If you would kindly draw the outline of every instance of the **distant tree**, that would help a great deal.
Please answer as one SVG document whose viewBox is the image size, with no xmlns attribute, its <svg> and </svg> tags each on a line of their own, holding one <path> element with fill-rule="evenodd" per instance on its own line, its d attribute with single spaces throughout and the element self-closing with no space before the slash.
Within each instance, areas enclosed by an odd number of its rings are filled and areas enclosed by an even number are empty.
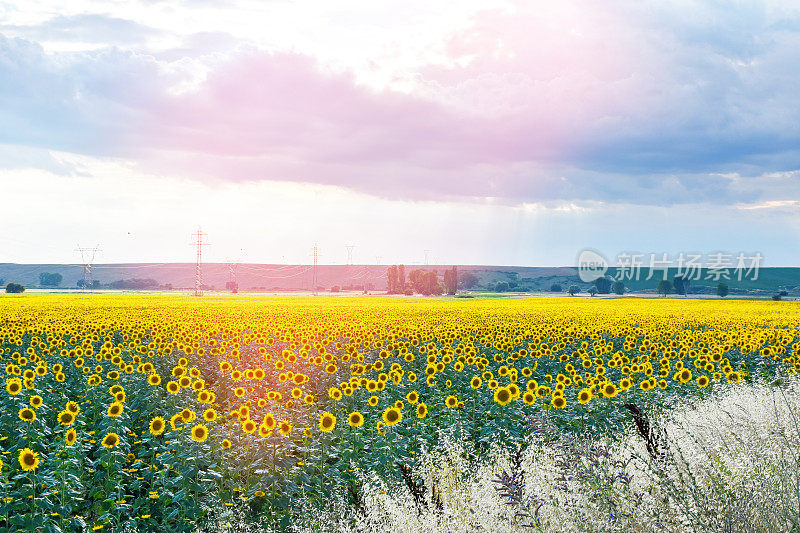
<svg viewBox="0 0 800 533">
<path fill-rule="evenodd" d="M 773 301 L 779 301 L 783 298 L 782 297 L 780 293 L 775 293 L 777 294 L 773 294 L 771 297 Z"/>
<path fill-rule="evenodd" d="M 462 272 L 458 276 L 458 287 L 461 289 L 470 289 L 474 287 L 478 282 L 478 277 L 471 272 Z"/>
<path fill-rule="evenodd" d="M 452 269 L 445 270 L 444 275 L 444 284 L 445 292 L 449 295 L 455 295 L 456 293 L 458 282 L 458 278 L 457 267 L 453 265 Z"/>
<path fill-rule="evenodd" d="M 330 290 L 332 293 L 336 293 L 340 292 L 340 286 L 336 285 L 333 285 Z"/>
<path fill-rule="evenodd" d="M 673 279 L 673 286 L 676 294 L 684 295 L 688 294 L 689 290 L 690 282 L 690 278 L 683 276 L 675 276 Z"/>
<path fill-rule="evenodd" d="M 618 295 L 623 295 L 625 292 L 625 287 L 624 283 L 620 279 L 613 284 L 613 292 Z"/>
<path fill-rule="evenodd" d="M 427 296 L 432 295 L 441 295 L 443 292 L 443 288 L 439 282 L 437 271 L 428 271 L 421 269 L 417 269 L 410 272 L 408 278 L 412 288 L 416 292 Z"/>
<path fill-rule="evenodd" d="M 510 285 L 508 281 L 501 281 L 497 282 L 494 288 L 495 292 L 507 292 L 511 289 Z"/>
<path fill-rule="evenodd" d="M 580 287 L 576 285 L 571 285 L 568 290 L 568 293 L 571 295 L 569 296 L 573 296 L 581 291 Z"/>
<path fill-rule="evenodd" d="M 132 278 L 134 279 L 117 280 L 108 284 L 108 287 L 115 290 L 154 290 L 159 288 L 159 284 L 157 280 L 150 278 Z M 95 289 L 99 287 L 99 281 L 93 280 L 91 288 Z M 226 290 L 232 290 L 232 282 L 226 282 Z M 209 287 L 202 290 L 213 290 L 213 287 Z M 238 284 L 235 285 L 238 292 Z M 97 285 L 94 284 L 96 281 Z"/>
<path fill-rule="evenodd" d="M 0 286 L 2 286 L 5 282 L 3 278 L 0 278 Z"/>
<path fill-rule="evenodd" d="M 89 287 L 85 287 L 85 280 L 79 279 L 77 282 L 77 287 L 81 288 L 100 289 L 100 284 L 99 280 L 91 280 L 88 286 Z M 118 288 L 113 286 L 115 282 L 110 283 L 111 288 L 116 288 L 118 289 L 123 287 Z M 121 283 L 124 280 L 120 280 Z"/>
<path fill-rule="evenodd" d="M 562 292 L 562 290 L 563 290 L 561 285 L 557 283 L 553 283 L 552 285 L 551 283 L 550 290 L 552 292 Z"/>
<path fill-rule="evenodd" d="M 672 284 L 669 280 L 661 280 L 658 284 L 656 289 L 657 293 L 662 295 L 662 296 L 666 297 L 666 295 L 670 293 L 673 289 Z"/>
<path fill-rule="evenodd" d="M 398 269 L 396 265 L 392 265 L 387 268 L 387 285 L 389 294 L 396 294 L 398 291 Z"/>
<path fill-rule="evenodd" d="M 716 290 L 716 294 L 721 297 L 726 297 L 729 293 L 729 288 L 727 284 L 723 282 L 720 282 L 717 286 Z"/>
<path fill-rule="evenodd" d="M 599 294 L 608 294 L 611 292 L 612 284 L 612 280 L 607 277 L 597 277 L 593 282 L 594 286 Z"/>
<path fill-rule="evenodd" d="M 588 290 L 587 292 L 593 297 L 599 292 L 598 288 L 595 286 L 591 286 Z"/>
<path fill-rule="evenodd" d="M 7 285 L 5 289 L 6 294 L 7 293 L 22 293 L 25 291 L 25 287 L 23 285 L 16 283 L 11 282 Z"/>
<path fill-rule="evenodd" d="M 782 297 L 788 296 L 788 291 L 784 290 L 780 290 L 778 294 Z"/>
<path fill-rule="evenodd" d="M 230 291 L 234 294 L 238 293 L 238 283 L 234 281 L 228 281 L 225 286 L 226 290 Z"/>
<path fill-rule="evenodd" d="M 398 265 L 397 272 L 397 292 L 400 293 L 405 292 L 406 284 L 406 277 L 405 268 L 403 264 Z"/>
<path fill-rule="evenodd" d="M 43 272 L 39 274 L 39 286 L 48 286 L 57 287 L 61 283 L 63 278 L 61 274 L 57 273 Z"/>
</svg>

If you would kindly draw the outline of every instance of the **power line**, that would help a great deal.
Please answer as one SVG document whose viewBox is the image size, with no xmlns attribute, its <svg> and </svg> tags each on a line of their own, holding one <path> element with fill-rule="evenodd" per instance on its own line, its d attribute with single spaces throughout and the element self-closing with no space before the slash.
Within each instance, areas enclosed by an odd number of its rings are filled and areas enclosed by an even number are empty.
<svg viewBox="0 0 800 533">
<path fill-rule="evenodd" d="M 313 261 L 312 284 L 312 291 L 313 295 L 317 296 L 317 277 L 318 255 L 318 247 L 316 242 L 313 247 Z"/>
<path fill-rule="evenodd" d="M 92 248 L 82 248 L 79 244 L 75 251 L 79 252 L 81 255 L 81 261 L 83 265 L 83 289 L 91 289 L 92 280 L 91 279 L 91 269 L 97 252 L 101 251 L 99 245 Z"/>
<path fill-rule="evenodd" d="M 211 244 L 203 242 L 203 238 L 206 234 L 202 232 L 200 227 L 198 227 L 197 232 L 191 235 L 196 239 L 189 245 L 196 246 L 195 284 L 195 296 L 202 296 L 202 273 L 201 269 L 202 259 L 202 247 Z"/>
<path fill-rule="evenodd" d="M 347 264 L 349 265 L 353 265 L 353 251 L 355 247 L 355 245 L 345 245 L 345 246 L 347 253 Z"/>
</svg>

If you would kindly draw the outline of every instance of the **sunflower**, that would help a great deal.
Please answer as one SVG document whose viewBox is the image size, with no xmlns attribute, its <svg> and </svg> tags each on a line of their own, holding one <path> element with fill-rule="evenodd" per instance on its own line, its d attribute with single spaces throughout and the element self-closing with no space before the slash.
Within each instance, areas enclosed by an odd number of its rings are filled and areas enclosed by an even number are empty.
<svg viewBox="0 0 800 533">
<path fill-rule="evenodd" d="M 373 407 L 377 405 L 379 400 L 378 397 L 373 395 L 368 399 L 368 405 L 373 406 Z"/>
<path fill-rule="evenodd" d="M 396 407 L 390 407 L 385 409 L 383 413 L 382 418 L 385 424 L 389 426 L 392 426 L 402 421 L 402 414 L 401 410 Z"/>
<path fill-rule="evenodd" d="M 585 404 L 589 402 L 592 398 L 592 393 L 590 389 L 588 388 L 584 388 L 579 392 L 578 396 L 578 400 L 580 404 Z"/>
<path fill-rule="evenodd" d="M 24 471 L 32 471 L 38 468 L 39 462 L 39 457 L 37 453 L 28 448 L 23 448 L 19 453 L 18 460 L 21 467 Z"/>
<path fill-rule="evenodd" d="M 75 415 L 67 409 L 60 411 L 58 417 L 58 421 L 61 425 L 68 426 L 73 423 L 75 419 Z"/>
<path fill-rule="evenodd" d="M 292 424 L 285 420 L 282 420 L 278 425 L 278 429 L 280 434 L 287 439 L 293 428 Z"/>
<path fill-rule="evenodd" d="M 120 402 L 114 401 L 109 407 L 107 413 L 110 417 L 115 417 L 113 418 L 119 417 L 122 413 L 124 409 L 124 405 Z"/>
<path fill-rule="evenodd" d="M 205 421 L 209 422 L 213 422 L 217 417 L 217 412 L 212 408 L 208 408 L 210 409 L 205 410 L 203 414 L 203 417 Z"/>
<path fill-rule="evenodd" d="M 458 399 L 455 395 L 451 395 L 447 397 L 445 401 L 445 405 L 449 408 L 456 408 L 458 405 Z"/>
<path fill-rule="evenodd" d="M 111 432 L 103 437 L 101 444 L 107 449 L 111 449 L 118 445 L 120 441 L 118 434 L 113 432 Z"/>
<path fill-rule="evenodd" d="M 704 388 L 709 385 L 709 380 L 708 376 L 704 375 L 698 377 L 696 381 L 699 388 Z"/>
<path fill-rule="evenodd" d="M 161 435 L 166 429 L 166 422 L 164 418 L 157 416 L 151 420 L 149 426 L 149 430 L 152 435 L 155 436 Z"/>
<path fill-rule="evenodd" d="M 65 409 L 68 411 L 77 416 L 80 412 L 80 405 L 74 401 L 70 401 L 66 403 Z"/>
<path fill-rule="evenodd" d="M 494 401 L 499 404 L 504 406 L 509 404 L 512 400 L 512 392 L 506 387 L 498 387 L 494 393 Z"/>
<path fill-rule="evenodd" d="M 191 436 L 192 440 L 198 443 L 202 443 L 206 441 L 209 433 L 207 426 L 203 424 L 198 424 L 191 428 Z"/>
<path fill-rule="evenodd" d="M 419 394 L 415 391 L 410 391 L 406 396 L 406 398 L 412 405 L 417 403 L 419 400 Z"/>
<path fill-rule="evenodd" d="M 533 392 L 529 391 L 526 391 L 522 396 L 524 403 L 528 405 L 532 405 L 536 400 L 536 396 Z"/>
<path fill-rule="evenodd" d="M 180 390 L 180 385 L 175 381 L 169 381 L 166 387 L 167 391 L 171 394 L 177 394 Z"/>
<path fill-rule="evenodd" d="M 416 408 L 417 417 L 418 419 L 422 419 L 426 417 L 428 412 L 427 407 L 425 403 L 419 403 Z"/>
<path fill-rule="evenodd" d="M 246 419 L 242 424 L 242 428 L 245 433 L 251 434 L 255 432 L 257 428 L 257 427 L 256 423 L 252 420 L 250 419 Z"/>
<path fill-rule="evenodd" d="M 160 384 L 161 380 L 160 376 L 156 373 L 153 373 L 148 376 L 148 384 L 152 386 L 156 386 Z"/>
<path fill-rule="evenodd" d="M 7 392 L 11 395 L 17 395 L 22 389 L 22 381 L 18 378 L 9 378 L 6 383 L 6 388 Z"/>
<path fill-rule="evenodd" d="M 348 416 L 348 424 L 352 427 L 359 427 L 363 425 L 364 421 L 364 417 L 359 411 L 353 411 Z"/>
<path fill-rule="evenodd" d="M 71 446 L 75 444 L 77 437 L 77 433 L 75 429 L 71 428 L 66 432 L 65 437 L 65 442 L 67 446 Z"/>
<path fill-rule="evenodd" d="M 170 419 L 170 424 L 173 431 L 183 429 L 183 426 L 178 425 L 182 420 L 180 413 L 175 413 Z"/>
<path fill-rule="evenodd" d="M 26 407 L 19 410 L 18 415 L 20 420 L 28 422 L 34 422 L 37 418 L 34 410 L 30 408 Z"/>
<path fill-rule="evenodd" d="M 40 407 L 43 403 L 43 401 L 42 397 L 38 395 L 35 395 L 31 397 L 29 402 L 32 407 L 36 408 Z"/>
<path fill-rule="evenodd" d="M 246 394 L 246 390 L 242 387 L 238 387 L 234 390 L 234 394 L 238 397 L 240 398 L 242 397 Z"/>
<path fill-rule="evenodd" d="M 476 390 L 480 388 L 482 384 L 482 381 L 480 377 L 476 376 L 474 376 L 470 382 L 470 386 L 472 389 L 476 389 Z"/>
<path fill-rule="evenodd" d="M 335 426 L 336 422 L 336 417 L 332 414 L 328 412 L 324 412 L 321 416 L 319 420 L 319 430 L 323 432 L 329 432 L 333 430 Z"/>
<path fill-rule="evenodd" d="M 227 449 L 231 448 L 232 444 L 230 440 L 228 439 L 223 439 L 222 443 L 221 444 L 222 449 Z"/>
<path fill-rule="evenodd" d="M 566 400 L 562 397 L 564 396 L 553 396 L 551 403 L 552 406 L 557 409 L 563 409 L 566 405 Z"/>
<path fill-rule="evenodd" d="M 603 395 L 608 398 L 613 398 L 618 394 L 618 390 L 615 384 L 608 381 L 602 388 Z"/>
</svg>

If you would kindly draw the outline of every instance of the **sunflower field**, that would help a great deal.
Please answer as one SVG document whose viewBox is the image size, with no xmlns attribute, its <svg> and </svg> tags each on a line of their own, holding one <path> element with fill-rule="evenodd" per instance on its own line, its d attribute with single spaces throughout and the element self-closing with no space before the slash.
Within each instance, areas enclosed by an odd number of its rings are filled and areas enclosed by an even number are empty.
<svg viewBox="0 0 800 533">
<path fill-rule="evenodd" d="M 627 405 L 668 407 L 675 398 L 705 394 L 718 386 L 800 369 L 797 305 L 785 302 L 543 298 L 488 300 L 393 298 L 190 297 L 143 295 L 32 295 L 0 297 L 0 357 L 6 373 L 0 413 L 0 528 L 21 530 L 187 530 L 228 527 L 234 514 L 281 529 L 288 528 L 293 516 L 324 505 L 335 494 L 345 494 L 358 506 L 360 470 L 403 479 L 418 457 L 445 436 L 457 436 L 479 454 L 495 441 L 517 442 L 529 431 L 528 416 L 544 414 L 563 431 L 589 431 L 613 435 L 632 423 Z"/>
</svg>

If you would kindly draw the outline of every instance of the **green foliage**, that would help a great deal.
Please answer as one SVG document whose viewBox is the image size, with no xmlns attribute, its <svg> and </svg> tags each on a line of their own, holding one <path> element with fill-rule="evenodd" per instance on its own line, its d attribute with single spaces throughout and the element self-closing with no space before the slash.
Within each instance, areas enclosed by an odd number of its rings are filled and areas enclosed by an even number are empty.
<svg viewBox="0 0 800 533">
<path fill-rule="evenodd" d="M 688 294 L 690 287 L 691 279 L 684 275 L 679 276 L 675 276 L 673 279 L 673 286 L 676 294 L 683 295 Z"/>
<path fill-rule="evenodd" d="M 660 280 L 658 284 L 656 289 L 657 293 L 665 297 L 668 294 L 672 292 L 673 288 L 672 283 L 668 280 Z"/>
<path fill-rule="evenodd" d="M 581 291 L 580 287 L 576 285 L 571 285 L 568 290 L 568 291 L 571 296 L 573 296 Z"/>
<path fill-rule="evenodd" d="M 458 285 L 458 276 L 457 267 L 453 266 L 451 269 L 445 270 L 444 275 L 444 284 L 445 292 L 449 295 L 455 295 Z"/>
<path fill-rule="evenodd" d="M 613 292 L 618 295 L 624 295 L 626 287 L 625 286 L 624 282 L 620 280 L 618 280 L 614 282 L 613 287 Z"/>
<path fill-rule="evenodd" d="M 549 291 L 550 290 L 552 292 L 559 292 L 559 294 L 563 290 L 561 285 L 557 283 L 553 283 L 550 287 Z"/>
<path fill-rule="evenodd" d="M 499 293 L 508 292 L 511 288 L 510 283 L 507 281 L 499 281 L 495 286 L 494 288 L 495 292 L 501 292 Z"/>
<path fill-rule="evenodd" d="M 723 282 L 720 282 L 717 286 L 716 290 L 716 294 L 721 297 L 726 297 L 729 293 L 729 289 L 727 284 Z"/>
<path fill-rule="evenodd" d="M 59 286 L 63 279 L 62 274 L 56 273 L 43 272 L 39 274 L 39 286 L 48 286 L 55 287 Z"/>
<path fill-rule="evenodd" d="M 438 275 L 435 270 L 428 271 L 421 269 L 417 269 L 409 272 L 409 282 L 414 291 L 418 293 L 426 296 L 443 294 L 444 290 L 442 286 L 439 282 Z"/>
<path fill-rule="evenodd" d="M 593 281 L 593 285 L 597 293 L 604 294 L 610 294 L 612 285 L 612 280 L 607 277 L 598 277 Z"/>
<path fill-rule="evenodd" d="M 25 291 L 25 287 L 23 285 L 16 283 L 11 282 L 7 285 L 5 289 L 6 294 L 7 293 L 22 293 Z"/>
</svg>

